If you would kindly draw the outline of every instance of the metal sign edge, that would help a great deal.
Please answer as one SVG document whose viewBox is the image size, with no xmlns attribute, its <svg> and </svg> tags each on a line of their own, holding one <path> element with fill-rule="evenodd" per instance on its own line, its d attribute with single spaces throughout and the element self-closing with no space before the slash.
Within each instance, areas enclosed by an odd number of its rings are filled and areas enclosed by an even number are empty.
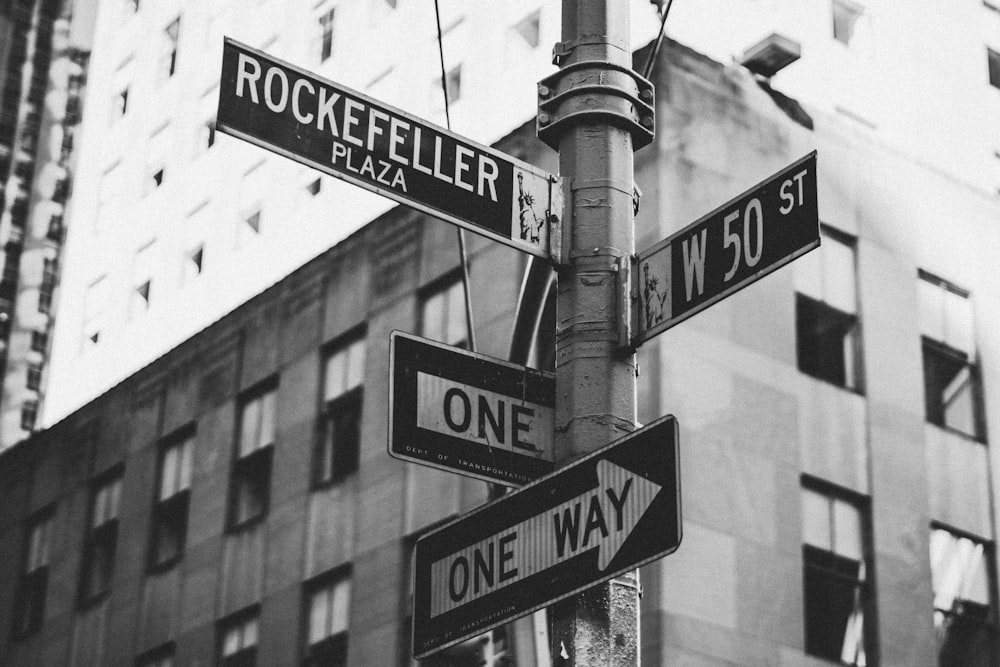
<svg viewBox="0 0 1000 667">
<path fill-rule="evenodd" d="M 636 261 L 640 263 L 658 252 L 664 247 L 671 244 L 674 240 L 714 216 L 731 206 L 735 202 L 768 183 L 781 173 L 791 169 L 808 160 L 816 158 L 818 151 L 814 149 L 805 155 L 773 173 L 752 186 L 744 190 L 739 194 L 731 198 L 724 203 L 672 234 L 636 254 Z"/>
<path fill-rule="evenodd" d="M 394 452 L 392 448 L 393 438 L 394 386 L 396 355 L 394 342 L 396 338 L 405 338 L 488 362 L 506 366 L 513 370 L 522 370 L 526 368 L 555 380 L 555 374 L 476 352 L 465 350 L 407 332 L 393 329 L 390 333 L 388 416 L 386 448 L 389 456 L 395 459 L 428 467 L 516 489 L 524 488 L 524 485 L 459 468 L 444 465 Z"/>
<path fill-rule="evenodd" d="M 779 261 L 770 265 L 763 270 L 751 275 L 681 315 L 661 323 L 652 328 L 646 330 L 631 343 L 632 347 L 636 347 L 665 331 L 681 323 L 720 301 L 747 287 L 754 282 L 774 272 L 820 246 L 822 241 L 818 236 L 816 240 L 786 256 Z M 636 271 L 641 260 L 637 259 L 631 270 Z"/>
<path fill-rule="evenodd" d="M 683 526 L 681 504 L 681 490 L 679 424 L 675 416 L 669 413 L 648 424 L 553 472 L 518 489 L 517 493 L 530 487 L 544 482 L 568 468 L 580 465 L 591 459 L 599 456 L 645 428 L 651 428 L 663 422 L 673 421 L 674 453 L 677 508 L 678 541 L 674 547 L 613 571 L 590 583 L 554 597 L 527 609 L 519 609 L 515 616 L 500 616 L 495 623 L 468 633 L 420 654 L 415 651 L 416 632 L 416 614 L 411 609 L 411 651 L 414 659 L 422 659 L 512 620 L 525 616 L 622 574 L 674 553 L 679 547 L 683 539 Z M 416 563 L 417 545 L 425 539 L 459 522 L 469 518 L 504 500 L 506 496 L 486 503 L 435 528 L 420 536 L 415 542 L 411 557 L 411 590 L 416 591 Z M 414 592 L 414 605 L 417 596 Z"/>
<path fill-rule="evenodd" d="M 522 242 L 511 237 L 502 236 L 485 228 L 418 201 L 403 197 L 392 191 L 388 191 L 326 166 L 295 154 L 280 147 L 263 141 L 237 129 L 217 119 L 217 129 L 255 145 L 311 167 L 385 197 L 458 225 L 519 250 L 550 260 L 555 257 L 549 249 Z M 367 103 L 387 110 L 399 116 L 425 126 L 460 143 L 492 156 L 509 162 L 517 169 L 532 173 L 535 177 L 557 184 L 561 182 L 560 177 L 495 148 L 487 146 L 385 102 L 374 98 L 275 56 L 227 36 L 223 36 L 224 43 L 274 62 L 301 75 L 314 79 Z M 550 211 L 561 216 L 561 211 L 555 211 L 556 198 L 552 193 L 562 188 L 550 188 Z M 215 117 L 220 118 L 218 111 L 222 103 L 222 88 Z"/>
<path fill-rule="evenodd" d="M 455 140 L 481 151 L 511 162 L 517 168 L 531 172 L 538 177 L 548 180 L 558 178 L 556 175 L 493 147 L 487 146 L 423 118 L 363 93 L 341 83 L 336 82 L 320 74 L 315 73 L 228 36 L 224 36 L 224 41 L 293 70 L 305 76 L 318 80 L 333 88 L 342 90 L 363 101 L 383 108 L 403 117 L 411 119 Z"/>
<path fill-rule="evenodd" d="M 391 200 L 397 204 L 415 209 L 434 217 L 456 225 L 469 231 L 491 239 L 512 248 L 547 260 L 552 258 L 547 248 L 524 243 L 516 239 L 498 234 L 489 229 L 453 215 L 417 200 L 402 196 L 392 191 L 378 187 L 320 163 L 296 154 L 272 143 L 267 142 L 228 125 L 221 121 L 216 127 L 220 131 L 277 154 L 379 195 Z"/>
</svg>

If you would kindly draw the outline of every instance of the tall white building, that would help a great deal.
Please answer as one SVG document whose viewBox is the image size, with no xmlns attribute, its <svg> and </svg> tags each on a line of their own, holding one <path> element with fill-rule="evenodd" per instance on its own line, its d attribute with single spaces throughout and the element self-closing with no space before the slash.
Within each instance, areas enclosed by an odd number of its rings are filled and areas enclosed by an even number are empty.
<svg viewBox="0 0 1000 667">
<path fill-rule="evenodd" d="M 86 105 L 80 135 L 79 173 L 75 179 L 43 422 L 52 423 L 329 247 L 390 206 L 390 202 L 214 131 L 223 36 L 229 36 L 429 120 L 445 124 L 434 3 L 414 0 L 259 0 L 196 2 L 192 0 L 102 0 L 99 8 Z M 745 50 L 775 32 L 799 44 L 802 58 L 773 76 L 772 87 L 814 109 L 843 117 L 856 134 L 952 179 L 973 192 L 996 194 L 1000 177 L 1000 11 L 991 2 L 938 5 L 901 0 L 698 0 L 677 0 L 668 21 L 668 35 L 719 61 L 739 67 Z M 489 144 L 535 115 L 535 83 L 553 70 L 550 50 L 559 39 L 561 3 L 555 0 L 516 0 L 500 3 L 441 1 L 441 23 L 453 130 Z M 631 1 L 634 48 L 653 40 L 660 23 L 653 3 Z M 660 220 L 664 233 L 690 220 Z"/>
</svg>

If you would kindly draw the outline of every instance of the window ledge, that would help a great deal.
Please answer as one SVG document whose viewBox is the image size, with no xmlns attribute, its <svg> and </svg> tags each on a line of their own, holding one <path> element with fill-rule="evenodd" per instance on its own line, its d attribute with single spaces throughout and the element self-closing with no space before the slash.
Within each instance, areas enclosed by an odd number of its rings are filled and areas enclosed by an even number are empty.
<svg viewBox="0 0 1000 667">
<path fill-rule="evenodd" d="M 973 443 L 980 444 L 984 446 L 988 445 L 986 438 L 983 436 L 970 434 L 958 429 L 927 420 L 924 420 L 926 424 L 942 431 L 943 432 Z"/>
</svg>

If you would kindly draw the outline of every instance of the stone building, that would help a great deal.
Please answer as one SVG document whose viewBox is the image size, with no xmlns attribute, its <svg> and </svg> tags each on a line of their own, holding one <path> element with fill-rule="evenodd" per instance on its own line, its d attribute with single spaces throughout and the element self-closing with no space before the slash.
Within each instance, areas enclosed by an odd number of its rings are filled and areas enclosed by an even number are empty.
<svg viewBox="0 0 1000 667">
<path fill-rule="evenodd" d="M 987 665 L 996 663 L 995 480 L 998 464 L 988 445 L 1000 412 L 990 408 L 1000 390 L 1000 287 L 991 266 L 1000 249 L 1000 209 L 995 194 L 889 145 L 853 119 L 791 99 L 762 75 L 670 42 L 657 68 L 657 140 L 637 154 L 637 249 L 646 248 L 805 154 L 817 149 L 822 247 L 640 347 L 639 422 L 673 413 L 680 423 L 684 538 L 677 553 L 642 569 L 642 659 L 647 665 Z M 464 335 L 453 228 L 397 207 L 43 432 L 0 456 L 0 659 L 8 665 L 113 665 L 296 664 L 407 665 L 408 562 L 414 538 L 427 527 L 486 500 L 484 483 L 391 459 L 386 452 L 388 336 L 396 328 L 459 345 Z M 472 295 L 480 352 L 508 356 L 525 257 L 480 238 L 472 242 Z M 534 619 L 451 651 L 449 665 L 550 664 L 540 641 L 546 625 Z M 554 156 L 533 140 L 529 124 L 499 146 L 554 170 Z M 536 361 L 550 356 L 551 308 L 537 337 L 522 337 L 516 353 Z"/>
</svg>

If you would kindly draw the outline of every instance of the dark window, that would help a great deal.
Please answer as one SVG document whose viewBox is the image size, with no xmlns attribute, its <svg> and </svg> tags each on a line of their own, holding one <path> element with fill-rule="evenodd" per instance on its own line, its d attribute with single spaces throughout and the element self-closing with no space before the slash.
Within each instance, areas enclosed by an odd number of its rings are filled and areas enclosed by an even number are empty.
<svg viewBox="0 0 1000 667">
<path fill-rule="evenodd" d="M 462 69 L 460 64 L 447 72 L 445 79 L 445 86 L 449 103 L 453 103 L 459 100 L 461 97 Z"/>
<path fill-rule="evenodd" d="M 854 391 L 861 391 L 859 353 L 860 341 L 855 286 L 854 250 L 852 241 L 834 230 L 824 227 L 823 244 L 818 252 L 805 259 L 801 266 L 796 266 L 795 280 L 797 289 L 796 307 L 797 361 L 799 370 L 811 376 Z"/>
<path fill-rule="evenodd" d="M 992 49 L 987 49 L 988 53 L 988 64 L 989 84 L 997 88 L 1000 88 L 1000 52 L 993 51 Z"/>
<path fill-rule="evenodd" d="M 867 561 L 867 533 L 862 510 L 857 503 L 833 493 L 803 486 L 803 529 L 805 649 L 808 654 L 850 665 L 866 665 L 869 641 L 866 636 L 874 625 L 871 621 Z"/>
<path fill-rule="evenodd" d="M 27 365 L 26 378 L 26 387 L 31 390 L 36 391 L 40 391 L 43 367 L 40 362 L 31 362 Z"/>
<path fill-rule="evenodd" d="M 269 384 L 264 389 L 255 391 L 241 402 L 239 413 L 239 428 L 236 459 L 233 474 L 229 523 L 231 529 L 236 529 L 262 519 L 267 513 L 269 505 L 270 485 L 273 452 L 275 440 L 275 403 L 277 392 L 275 385 Z"/>
<path fill-rule="evenodd" d="M 133 12 L 138 12 L 140 7 L 140 0 L 128 0 L 128 4 L 130 4 Z"/>
<path fill-rule="evenodd" d="M 151 290 L 151 280 L 146 280 L 135 287 L 134 301 L 136 310 L 140 311 L 148 308 L 150 300 Z"/>
<path fill-rule="evenodd" d="M 210 148 L 214 145 L 216 137 L 216 124 L 214 119 L 203 124 L 202 129 L 202 139 L 201 141 L 204 148 Z"/>
<path fill-rule="evenodd" d="M 42 353 L 46 352 L 48 335 L 46 331 L 31 331 L 31 350 Z"/>
<path fill-rule="evenodd" d="M 12 632 L 15 638 L 21 638 L 34 633 L 41 627 L 44 617 L 49 573 L 50 549 L 52 530 L 52 508 L 48 508 L 28 521 L 25 537 L 21 574 L 16 590 Z"/>
<path fill-rule="evenodd" d="M 255 233 L 259 233 L 260 231 L 261 214 L 259 210 L 249 215 L 245 218 L 245 222 L 247 226 Z"/>
<path fill-rule="evenodd" d="M 189 281 L 201 274 L 203 267 L 204 246 L 200 246 L 188 252 L 187 259 L 184 269 L 185 277 L 185 281 Z"/>
<path fill-rule="evenodd" d="M 363 400 L 363 382 L 366 346 L 363 338 L 342 345 L 326 358 L 324 372 L 324 407 L 320 440 L 314 466 L 314 480 L 317 486 L 339 480 L 356 471 L 358 467 L 360 447 L 360 429 Z"/>
<path fill-rule="evenodd" d="M 51 216 L 47 232 L 47 238 L 52 241 L 61 242 L 64 228 L 64 220 L 62 214 L 56 214 Z"/>
<path fill-rule="evenodd" d="M 993 598 L 993 550 L 991 544 L 938 527 L 933 527 L 930 536 L 930 555 L 934 596 L 934 618 L 940 667 L 984 667 L 997 664 L 995 618 Z"/>
<path fill-rule="evenodd" d="M 163 70 L 165 77 L 171 77 L 176 71 L 179 35 L 179 26 L 180 18 L 178 17 L 165 28 L 166 43 L 165 44 L 165 52 L 163 58 Z"/>
<path fill-rule="evenodd" d="M 921 326 L 926 418 L 928 422 L 977 439 L 983 438 L 980 382 L 978 368 L 971 358 L 974 352 L 974 329 L 972 308 L 967 292 L 927 272 L 920 271 L 918 284 Z"/>
<path fill-rule="evenodd" d="M 115 560 L 121 487 L 121 474 L 120 470 L 104 477 L 92 488 L 90 508 L 90 517 L 85 537 L 79 589 L 79 601 L 81 606 L 87 606 L 103 598 L 110 590 Z"/>
<path fill-rule="evenodd" d="M 924 337 L 923 342 L 923 357 L 926 418 L 929 422 L 976 438 L 980 437 L 981 429 L 979 422 L 978 397 L 979 381 L 975 366 L 969 362 L 966 354 Z"/>
<path fill-rule="evenodd" d="M 833 37 L 844 44 L 850 44 L 853 37 L 858 19 L 863 15 L 863 7 L 849 0 L 833 0 L 832 6 L 833 26 Z"/>
<path fill-rule="evenodd" d="M 43 261 L 43 274 L 39 292 L 38 311 L 44 313 L 49 313 L 52 305 L 53 294 L 55 289 L 57 265 L 55 258 L 45 258 Z"/>
<path fill-rule="evenodd" d="M 37 420 L 38 404 L 37 400 L 25 400 L 22 405 L 20 420 L 20 425 L 23 431 L 34 431 L 36 420 Z"/>
<path fill-rule="evenodd" d="M 151 178 L 152 183 L 151 184 L 153 188 L 159 187 L 163 183 L 164 179 L 164 170 L 162 167 L 152 173 Z"/>
<path fill-rule="evenodd" d="M 441 287 L 430 291 L 422 301 L 421 310 L 421 331 L 423 336 L 451 345 L 462 347 L 467 345 L 467 324 L 464 299 L 464 289 L 461 280 L 452 280 Z"/>
<path fill-rule="evenodd" d="M 136 663 L 136 667 L 174 667 L 174 661 L 175 647 L 173 642 L 169 642 L 146 652 L 137 658 Z"/>
<path fill-rule="evenodd" d="M 239 612 L 221 622 L 219 626 L 219 649 L 218 654 L 220 667 L 254 667 L 256 660 L 257 647 L 259 639 L 259 609 L 255 606 L 249 609 Z"/>
<path fill-rule="evenodd" d="M 318 178 L 308 184 L 306 188 L 307 192 L 312 195 L 315 195 L 319 193 L 321 189 L 321 179 Z"/>
<path fill-rule="evenodd" d="M 187 427 L 164 441 L 159 450 L 158 479 L 154 503 L 148 567 L 156 570 L 168 568 L 181 558 L 185 547 L 189 510 L 194 434 L 193 427 Z"/>
<path fill-rule="evenodd" d="M 525 41 L 530 47 L 534 48 L 538 46 L 540 42 L 540 10 L 535 10 L 516 24 L 515 23 L 514 29 Z"/>
<path fill-rule="evenodd" d="M 308 667 L 342 667 L 347 664 L 347 656 L 351 586 L 350 569 L 340 569 L 332 575 L 324 576 L 306 585 L 306 610 L 308 622 L 304 664 Z"/>
<path fill-rule="evenodd" d="M 319 19 L 321 31 L 320 58 L 321 62 L 329 58 L 332 54 L 335 9 L 331 9 Z"/>
<path fill-rule="evenodd" d="M 128 88 L 124 88 L 116 95 L 115 102 L 115 111 L 118 116 L 124 116 L 127 111 L 128 105 L 128 95 L 129 93 Z"/>
</svg>

